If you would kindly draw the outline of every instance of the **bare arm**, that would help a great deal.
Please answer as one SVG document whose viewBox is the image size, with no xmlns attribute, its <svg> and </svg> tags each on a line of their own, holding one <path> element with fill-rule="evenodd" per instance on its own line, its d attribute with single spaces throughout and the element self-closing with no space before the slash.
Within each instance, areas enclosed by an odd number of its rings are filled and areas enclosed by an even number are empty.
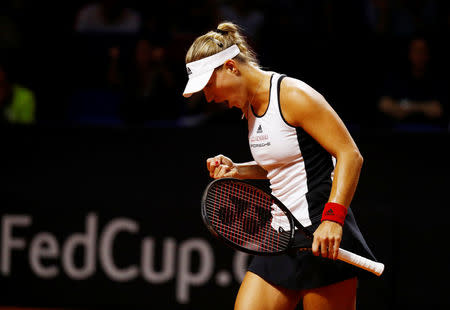
<svg viewBox="0 0 450 310">
<path fill-rule="evenodd" d="M 211 177 L 216 179 L 224 177 L 232 177 L 240 179 L 267 179 L 267 171 L 265 170 L 254 161 L 243 163 L 235 163 L 229 158 L 223 155 L 219 155 L 207 159 L 207 168 L 209 172 Z"/>
<path fill-rule="evenodd" d="M 303 82 L 292 79 L 283 80 L 280 98 L 283 114 L 287 122 L 295 126 L 300 126 L 310 135 L 326 150 L 337 159 L 329 201 L 338 203 L 346 207 L 350 205 L 357 186 L 362 165 L 363 159 L 356 145 L 341 119 L 321 95 Z M 336 259 L 340 242 L 342 238 L 342 227 L 335 222 L 323 221 L 314 234 L 313 254 Z"/>
</svg>

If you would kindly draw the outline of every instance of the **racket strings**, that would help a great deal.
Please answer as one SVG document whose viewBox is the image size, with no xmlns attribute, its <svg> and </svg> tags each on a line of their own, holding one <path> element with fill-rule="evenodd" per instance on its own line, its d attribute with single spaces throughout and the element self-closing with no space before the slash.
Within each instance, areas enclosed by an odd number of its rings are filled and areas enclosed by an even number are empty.
<svg viewBox="0 0 450 310">
<path fill-rule="evenodd" d="M 206 205 L 207 213 L 211 223 L 218 232 L 232 242 L 247 249 L 265 252 L 276 252 L 284 250 L 288 245 L 290 241 L 290 234 L 273 228 L 278 226 L 275 222 L 277 218 L 272 217 L 272 211 L 275 204 L 272 198 L 264 192 L 245 186 L 245 184 L 238 184 L 224 183 L 211 189 L 210 193 L 206 198 Z"/>
</svg>

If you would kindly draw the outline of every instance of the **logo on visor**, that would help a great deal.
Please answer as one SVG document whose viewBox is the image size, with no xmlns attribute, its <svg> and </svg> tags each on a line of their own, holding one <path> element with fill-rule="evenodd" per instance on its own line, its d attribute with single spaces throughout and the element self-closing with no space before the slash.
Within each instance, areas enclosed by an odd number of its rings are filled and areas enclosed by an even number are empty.
<svg viewBox="0 0 450 310">
<path fill-rule="evenodd" d="M 192 74 L 192 72 L 190 68 L 188 66 L 187 69 L 187 74 L 190 75 Z"/>
</svg>

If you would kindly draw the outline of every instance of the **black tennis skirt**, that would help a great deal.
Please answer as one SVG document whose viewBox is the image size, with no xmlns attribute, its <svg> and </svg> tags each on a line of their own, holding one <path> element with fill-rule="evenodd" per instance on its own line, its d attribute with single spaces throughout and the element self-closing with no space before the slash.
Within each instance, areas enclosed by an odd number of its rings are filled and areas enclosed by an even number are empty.
<svg viewBox="0 0 450 310">
<path fill-rule="evenodd" d="M 270 283 L 279 286 L 289 289 L 299 290 L 316 288 L 333 284 L 354 277 L 365 278 L 373 275 L 371 273 L 347 263 L 338 260 L 334 261 L 329 259 L 315 256 L 308 252 L 302 252 L 297 250 L 286 254 L 274 256 L 254 256 L 248 268 L 249 271 L 258 275 Z M 351 209 L 349 207 L 343 228 L 343 235 L 340 247 L 347 250 L 373 260 L 375 260 L 375 258 L 365 241 L 358 227 Z M 305 236 L 300 232 L 296 232 L 295 237 L 295 243 L 299 244 L 304 243 Z M 313 232 L 319 226 L 320 221 L 306 228 Z"/>
</svg>

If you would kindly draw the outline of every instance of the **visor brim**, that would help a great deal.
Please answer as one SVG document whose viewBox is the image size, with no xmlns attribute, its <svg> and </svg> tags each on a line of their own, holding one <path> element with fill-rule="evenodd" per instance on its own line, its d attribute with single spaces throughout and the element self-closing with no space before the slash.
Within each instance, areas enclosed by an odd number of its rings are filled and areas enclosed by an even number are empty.
<svg viewBox="0 0 450 310">
<path fill-rule="evenodd" d="M 201 74 L 194 77 L 190 77 L 183 93 L 183 96 L 187 98 L 191 96 L 192 94 L 202 90 L 207 84 L 211 77 L 215 69 L 211 69 L 206 72 Z"/>
</svg>

